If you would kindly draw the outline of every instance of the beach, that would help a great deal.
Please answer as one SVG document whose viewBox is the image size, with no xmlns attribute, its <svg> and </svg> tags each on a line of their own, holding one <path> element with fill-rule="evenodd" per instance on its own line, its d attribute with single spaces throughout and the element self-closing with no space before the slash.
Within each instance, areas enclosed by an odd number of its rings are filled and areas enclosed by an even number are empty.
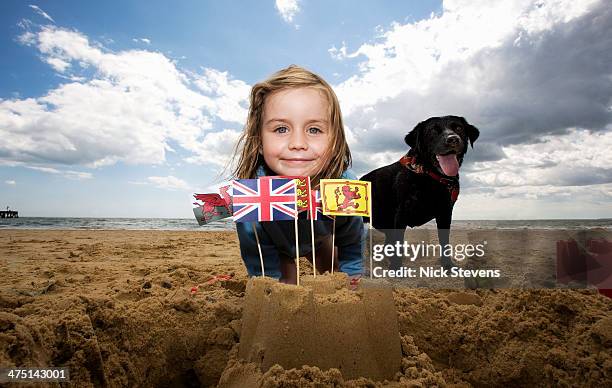
<svg viewBox="0 0 612 388">
<path fill-rule="evenodd" d="M 0 229 L 0 366 L 68 366 L 72 387 L 173 386 L 181 387 L 254 385 L 259 386 L 448 386 L 461 387 L 499 385 L 520 386 L 608 386 L 612 380 L 612 300 L 591 289 L 507 289 L 447 290 L 394 286 L 393 293 L 401 346 L 401 369 L 388 381 L 376 381 L 364 376 L 347 378 L 337 369 L 322 370 L 314 364 L 288 370 L 277 364 L 264 372 L 238 356 L 248 275 L 243 265 L 235 231 L 86 230 L 52 230 Z M 569 237 L 564 230 L 519 230 L 488 237 L 485 232 L 469 238 L 494 240 L 496 258 L 527 259 L 549 268 L 555 241 Z"/>
</svg>

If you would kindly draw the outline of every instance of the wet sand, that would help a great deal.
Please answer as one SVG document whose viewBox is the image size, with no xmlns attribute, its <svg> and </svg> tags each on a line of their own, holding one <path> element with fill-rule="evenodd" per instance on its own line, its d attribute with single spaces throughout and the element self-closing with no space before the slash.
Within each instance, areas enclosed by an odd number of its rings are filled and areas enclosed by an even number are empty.
<svg viewBox="0 0 612 388">
<path fill-rule="evenodd" d="M 276 364 L 266 371 L 238 357 L 246 288 L 248 279 L 240 257 L 237 239 L 234 232 L 1 230 L 0 237 L 0 366 L 65 366 L 70 368 L 72 386 L 268 386 L 482 386 L 497 385 L 520 386 L 608 386 L 612 381 L 612 300 L 592 290 L 445 290 L 394 288 L 393 293 L 401 346 L 401 366 L 394 378 L 387 381 L 374 381 L 364 376 L 350 380 L 337 369 L 322 370 L 313 364 L 290 370 Z M 533 245 L 520 250 L 520 256 L 531 255 L 543 262 L 551 258 L 548 244 L 537 250 L 538 241 L 553 241 L 568 237 L 563 231 L 522 231 L 521 241 L 532 241 Z M 516 236 L 510 233 L 500 238 L 495 248 L 498 257 L 512 257 L 516 254 Z M 229 275 L 230 279 L 214 278 L 218 275 Z"/>
</svg>

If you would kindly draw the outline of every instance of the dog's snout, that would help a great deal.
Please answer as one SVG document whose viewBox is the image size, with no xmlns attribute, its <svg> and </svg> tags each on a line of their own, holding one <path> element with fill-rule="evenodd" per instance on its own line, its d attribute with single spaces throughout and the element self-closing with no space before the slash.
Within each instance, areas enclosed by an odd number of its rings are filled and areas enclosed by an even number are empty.
<svg viewBox="0 0 612 388">
<path fill-rule="evenodd" d="M 455 145 L 459 143 L 460 143 L 461 138 L 457 135 L 451 135 L 446 138 L 446 144 L 449 145 Z"/>
</svg>

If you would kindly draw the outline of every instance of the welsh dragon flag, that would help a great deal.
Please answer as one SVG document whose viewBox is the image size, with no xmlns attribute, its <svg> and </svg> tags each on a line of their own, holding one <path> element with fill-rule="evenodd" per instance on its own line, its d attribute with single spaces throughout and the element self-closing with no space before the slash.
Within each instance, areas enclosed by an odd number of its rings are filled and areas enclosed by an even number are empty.
<svg viewBox="0 0 612 388">
<path fill-rule="evenodd" d="M 220 220 L 229 217 L 231 213 L 227 205 L 226 199 L 222 198 L 218 193 L 211 193 L 209 194 L 194 194 L 194 198 L 200 202 L 194 202 L 195 207 L 193 209 L 194 215 L 199 225 L 204 225 L 213 221 Z"/>
</svg>

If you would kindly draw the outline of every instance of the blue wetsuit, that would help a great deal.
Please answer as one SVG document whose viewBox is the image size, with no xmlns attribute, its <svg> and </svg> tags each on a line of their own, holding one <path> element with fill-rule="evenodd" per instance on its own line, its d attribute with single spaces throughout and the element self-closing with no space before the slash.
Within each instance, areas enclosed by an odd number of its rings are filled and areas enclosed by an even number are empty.
<svg viewBox="0 0 612 388">
<path fill-rule="evenodd" d="M 280 266 L 280 254 L 295 259 L 295 232 L 294 221 L 276 221 L 272 222 L 235 223 L 240 245 L 241 255 L 250 276 L 261 276 L 261 266 L 256 238 L 251 225 L 254 224 L 257 232 L 263 256 L 266 275 L 277 279 L 281 277 Z M 351 276 L 363 274 L 363 250 L 365 246 L 365 232 L 362 217 L 348 216 L 336 216 L 335 235 L 335 244 L 338 248 L 338 258 L 339 270 Z M 310 222 L 307 218 L 307 212 L 301 212 L 298 219 L 298 235 L 300 256 L 308 255 L 312 251 Z M 319 246 L 325 238 L 331 235 L 333 224 L 332 219 L 314 220 L 315 248 Z M 351 179 L 357 179 L 353 173 L 348 170 L 343 173 L 342 178 Z M 266 175 L 264 170 L 261 166 L 257 171 L 257 177 Z"/>
</svg>

